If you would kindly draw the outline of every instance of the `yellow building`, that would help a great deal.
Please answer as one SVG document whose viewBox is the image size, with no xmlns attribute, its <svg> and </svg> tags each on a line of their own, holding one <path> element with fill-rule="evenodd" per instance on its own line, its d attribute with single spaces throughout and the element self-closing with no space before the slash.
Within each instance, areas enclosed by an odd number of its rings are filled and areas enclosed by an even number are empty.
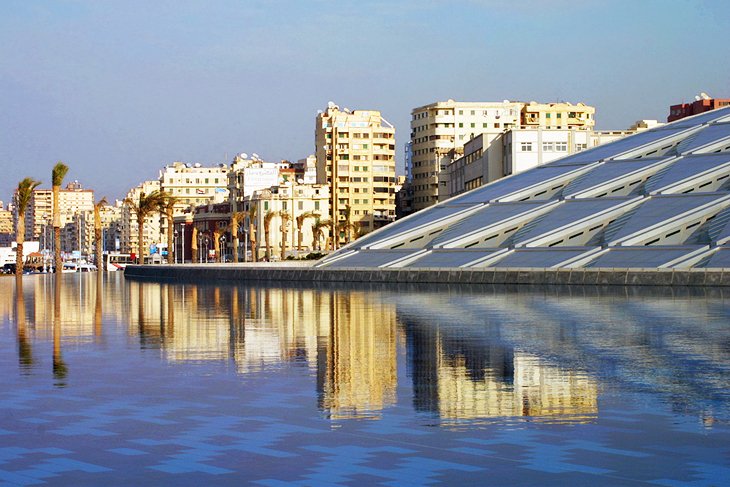
<svg viewBox="0 0 730 487">
<path fill-rule="evenodd" d="M 464 156 L 464 144 L 481 135 L 484 139 L 483 144 L 487 146 L 505 131 L 518 127 L 586 128 L 593 129 L 595 109 L 581 103 L 574 105 L 567 103 L 541 104 L 510 101 L 496 102 L 460 102 L 448 99 L 412 109 L 410 159 L 407 163 L 407 173 L 411 175 L 412 199 L 412 210 L 419 210 L 433 205 L 448 198 L 450 193 L 450 183 L 447 169 L 450 163 Z"/>
<path fill-rule="evenodd" d="M 395 216 L 395 128 L 382 117 L 380 111 L 341 109 L 331 101 L 326 110 L 317 115 L 315 135 L 317 174 L 317 183 L 330 185 L 330 217 L 340 225 L 339 243 L 345 243 L 352 237 L 370 232 L 394 220 Z M 348 228 L 348 220 L 353 225 Z"/>
</svg>

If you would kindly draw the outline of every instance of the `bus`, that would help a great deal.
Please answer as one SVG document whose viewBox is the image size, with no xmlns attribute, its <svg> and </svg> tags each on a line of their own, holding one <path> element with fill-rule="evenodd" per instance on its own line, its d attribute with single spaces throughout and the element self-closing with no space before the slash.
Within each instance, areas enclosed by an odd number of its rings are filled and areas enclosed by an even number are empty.
<svg viewBox="0 0 730 487">
<path fill-rule="evenodd" d="M 131 264 L 135 262 L 130 254 L 126 254 L 115 252 L 111 252 L 103 254 L 103 262 L 102 266 L 103 270 L 110 271 L 123 271 L 127 264 Z"/>
</svg>

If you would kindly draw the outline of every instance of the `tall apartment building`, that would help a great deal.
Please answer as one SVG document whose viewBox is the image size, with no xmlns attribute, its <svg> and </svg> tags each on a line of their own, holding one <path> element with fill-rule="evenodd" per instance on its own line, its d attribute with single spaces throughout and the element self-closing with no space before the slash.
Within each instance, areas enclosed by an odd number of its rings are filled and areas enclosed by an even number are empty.
<svg viewBox="0 0 730 487">
<path fill-rule="evenodd" d="M 345 222 L 349 211 L 350 222 L 356 226 L 356 233 L 361 234 L 367 233 L 395 220 L 395 128 L 381 116 L 380 111 L 341 109 L 330 101 L 327 109 L 317 115 L 315 132 L 317 183 L 330 185 L 330 217 L 337 222 Z M 340 243 L 347 241 L 344 230 L 340 236 Z"/>
<path fill-rule="evenodd" d="M 180 162 L 175 162 L 160 171 L 159 181 L 161 190 L 179 199 L 179 203 L 176 206 L 176 212 L 191 206 L 203 205 L 212 202 L 216 203 L 224 201 L 228 198 L 228 168 L 226 164 L 210 167 L 205 167 L 200 164 L 188 164 Z"/>
<path fill-rule="evenodd" d="M 716 99 L 711 97 L 705 93 L 701 93 L 695 97 L 695 101 L 690 103 L 683 103 L 670 106 L 670 113 L 667 119 L 667 122 L 672 122 L 687 117 L 715 109 L 730 105 L 730 99 Z"/>
<path fill-rule="evenodd" d="M 229 200 L 232 205 L 233 211 L 242 211 L 245 199 L 251 197 L 255 191 L 275 186 L 280 183 L 280 163 L 263 161 L 257 156 L 253 154 L 250 158 L 246 153 L 241 153 L 234 158 L 227 175 L 227 185 Z"/>
<path fill-rule="evenodd" d="M 38 240 L 47 236 L 48 228 L 52 226 L 53 193 L 51 189 L 35 189 L 26 210 L 25 219 L 25 239 L 30 240 Z M 61 228 L 71 223 L 79 212 L 93 210 L 94 204 L 94 190 L 84 189 L 78 181 L 74 181 L 67 184 L 66 188 L 59 190 L 59 208 L 61 223 Z M 62 251 L 68 251 L 75 250 L 71 242 L 64 238 L 62 233 Z"/>
<path fill-rule="evenodd" d="M 410 160 L 411 167 L 407 167 L 407 171 L 412 174 L 413 201 L 412 206 L 414 210 L 423 209 L 447 198 L 450 192 L 447 168 L 450 163 L 464 155 L 464 144 L 482 133 L 486 139 L 485 146 L 504 131 L 516 126 L 548 126 L 558 128 L 593 128 L 595 108 L 582 104 L 558 103 L 546 104 L 505 101 L 501 102 L 460 102 L 449 100 L 412 109 Z"/>
<path fill-rule="evenodd" d="M 137 218 L 135 214 L 126 204 L 121 207 L 120 233 L 119 231 L 120 243 L 120 251 L 127 253 L 136 253 L 138 250 L 138 229 Z M 144 227 L 143 241 L 148 253 L 150 245 L 159 243 L 161 240 L 161 231 L 160 214 L 156 212 L 148 215 Z M 133 201 L 138 202 L 141 194 L 150 194 L 151 192 L 160 190 L 160 180 L 155 181 L 146 181 L 129 191 L 125 197 Z"/>
<path fill-rule="evenodd" d="M 9 209 L 3 209 L 2 202 L 0 202 L 0 246 L 10 246 L 12 241 L 14 240 L 15 233 L 14 232 L 14 223 L 12 213 Z"/>
</svg>

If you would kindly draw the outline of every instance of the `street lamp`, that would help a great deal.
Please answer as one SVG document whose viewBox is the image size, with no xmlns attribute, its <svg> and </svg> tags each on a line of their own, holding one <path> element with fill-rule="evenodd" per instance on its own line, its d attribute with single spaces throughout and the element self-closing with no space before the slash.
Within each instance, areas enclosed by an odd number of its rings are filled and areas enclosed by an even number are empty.
<svg viewBox="0 0 730 487">
<path fill-rule="evenodd" d="M 181 254 L 180 263 L 184 265 L 185 259 L 185 246 L 184 248 L 185 240 L 185 224 L 183 223 L 182 222 L 180 226 L 181 230 Z"/>
<path fill-rule="evenodd" d="M 173 247 L 174 251 L 174 263 L 178 264 L 177 263 L 178 258 L 177 247 L 178 232 L 175 228 L 174 233 L 174 243 Z M 168 249 L 168 253 L 170 250 L 171 249 Z"/>
<path fill-rule="evenodd" d="M 220 263 L 225 262 L 225 254 L 226 256 L 225 247 L 226 238 L 223 234 L 220 238 L 220 254 L 219 259 Z"/>
</svg>

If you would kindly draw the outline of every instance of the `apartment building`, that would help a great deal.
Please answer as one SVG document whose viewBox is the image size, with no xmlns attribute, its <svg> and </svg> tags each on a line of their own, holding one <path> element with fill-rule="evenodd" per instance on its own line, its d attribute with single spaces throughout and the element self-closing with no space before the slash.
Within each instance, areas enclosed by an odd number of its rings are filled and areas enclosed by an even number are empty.
<svg viewBox="0 0 730 487">
<path fill-rule="evenodd" d="M 233 206 L 233 211 L 242 211 L 244 200 L 251 197 L 255 191 L 278 185 L 280 181 L 280 172 L 282 165 L 281 163 L 263 161 L 255 154 L 249 157 L 246 153 L 241 153 L 235 157 L 231 165 L 227 174 L 227 187 L 229 200 Z"/>
<path fill-rule="evenodd" d="M 38 240 L 47 236 L 48 228 L 52 227 L 53 193 L 51 189 L 35 189 L 26 210 L 25 219 L 25 240 Z M 94 190 L 84 189 L 78 181 L 74 181 L 67 184 L 67 186 L 59 191 L 59 211 L 62 228 L 73 221 L 75 216 L 80 212 L 93 210 L 94 204 Z M 62 231 L 62 251 L 68 251 L 73 250 L 71 242 L 64 238 L 65 233 Z"/>
<path fill-rule="evenodd" d="M 121 252 L 130 253 L 136 253 L 138 250 L 138 227 L 136 214 L 126 205 L 122 205 L 120 209 L 121 217 L 119 224 L 119 248 Z M 144 226 L 143 242 L 148 250 L 150 245 L 159 243 L 161 240 L 161 233 L 162 227 L 159 213 L 155 212 L 147 216 Z M 149 194 L 155 191 L 159 191 L 161 187 L 159 179 L 155 181 L 146 181 L 131 190 L 127 193 L 126 197 L 133 201 L 138 202 L 142 193 Z"/>
<path fill-rule="evenodd" d="M 538 126 L 526 126 L 514 127 L 498 134 L 490 133 L 481 134 L 465 144 L 464 155 L 449 165 L 447 169 L 448 197 L 452 197 L 504 177 L 542 165 L 589 148 L 613 141 L 646 129 L 661 125 L 656 120 L 639 120 L 629 130 L 599 131 L 577 128 L 554 128 Z"/>
<path fill-rule="evenodd" d="M 449 100 L 419 107 L 412 110 L 411 133 L 411 144 L 408 149 L 407 173 L 412 174 L 413 210 L 420 210 L 448 198 L 450 194 L 448 168 L 449 164 L 464 155 L 464 144 L 483 133 L 483 146 L 488 146 L 504 131 L 519 126 L 589 129 L 594 126 L 595 108 L 583 104 L 557 103 L 548 104 L 516 102 L 506 100 L 502 102 L 460 102 Z"/>
<path fill-rule="evenodd" d="M 365 234 L 395 220 L 395 128 L 376 110 L 357 110 L 341 109 L 331 101 L 326 109 L 317 115 L 315 132 L 317 184 L 330 186 L 330 214 L 332 219 L 345 226 L 348 220 L 355 228 L 355 234 Z M 347 232 L 341 230 L 338 243 L 348 242 Z"/>
<path fill-rule="evenodd" d="M 322 229 L 322 240 L 313 241 L 313 227 L 318 219 L 322 221 L 330 219 L 330 186 L 323 184 L 300 184 L 292 182 L 264 189 L 254 191 L 253 195 L 245 200 L 243 211 L 248 213 L 250 208 L 255 208 L 256 252 L 259 257 L 264 257 L 266 250 L 266 226 L 264 222 L 269 218 L 269 232 L 268 237 L 272 258 L 279 258 L 283 244 L 287 255 L 296 255 L 324 248 L 330 235 L 329 229 Z M 240 231 L 245 234 L 248 240 L 248 226 L 243 226 Z M 286 225 L 287 235 L 285 244 L 283 230 L 284 223 Z M 283 213 L 289 216 L 282 217 Z"/>
<path fill-rule="evenodd" d="M 672 122 L 687 117 L 695 115 L 726 106 L 730 106 L 730 99 L 716 99 L 703 92 L 696 96 L 694 101 L 690 103 L 683 103 L 670 106 L 667 122 Z"/>
<path fill-rule="evenodd" d="M 192 164 L 180 162 L 174 162 L 160 171 L 159 180 L 161 190 L 177 198 L 179 201 L 175 208 L 177 213 L 191 206 L 206 204 L 210 202 L 222 202 L 228 198 L 228 168 L 226 164 L 210 167 L 205 167 L 198 163 Z"/>
</svg>

